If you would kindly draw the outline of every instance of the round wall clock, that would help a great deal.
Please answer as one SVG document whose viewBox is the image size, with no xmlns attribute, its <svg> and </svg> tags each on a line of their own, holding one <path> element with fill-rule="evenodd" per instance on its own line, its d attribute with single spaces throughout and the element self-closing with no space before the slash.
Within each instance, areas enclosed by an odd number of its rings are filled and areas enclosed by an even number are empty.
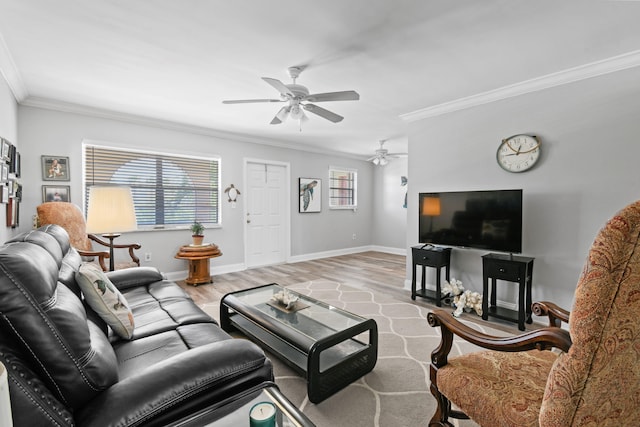
<svg viewBox="0 0 640 427">
<path fill-rule="evenodd" d="M 538 162 L 540 155 L 540 142 L 537 136 L 533 135 L 518 134 L 510 137 L 503 140 L 498 148 L 496 156 L 498 164 L 505 170 L 509 172 L 513 172 L 517 173 L 526 171 L 532 168 Z"/>
</svg>

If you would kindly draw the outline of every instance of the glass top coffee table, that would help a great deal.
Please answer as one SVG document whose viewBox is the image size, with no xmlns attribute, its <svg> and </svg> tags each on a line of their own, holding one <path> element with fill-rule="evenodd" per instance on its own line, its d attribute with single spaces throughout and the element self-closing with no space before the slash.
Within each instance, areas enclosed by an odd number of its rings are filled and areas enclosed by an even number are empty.
<svg viewBox="0 0 640 427">
<path fill-rule="evenodd" d="M 227 294 L 221 299 L 220 312 L 220 325 L 227 333 L 237 329 L 262 346 L 267 348 L 306 378 L 309 400 L 314 403 L 320 402 L 372 370 L 377 362 L 377 325 L 373 319 L 367 319 L 304 295 L 288 291 L 299 299 L 290 311 L 273 300 L 273 296 L 285 288 L 274 283 L 259 287 Z"/>
</svg>

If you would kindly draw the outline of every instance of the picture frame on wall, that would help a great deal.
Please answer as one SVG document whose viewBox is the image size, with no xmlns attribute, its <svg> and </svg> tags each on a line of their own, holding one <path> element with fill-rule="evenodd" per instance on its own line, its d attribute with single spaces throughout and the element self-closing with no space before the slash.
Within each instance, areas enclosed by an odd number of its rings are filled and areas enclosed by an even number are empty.
<svg viewBox="0 0 640 427">
<path fill-rule="evenodd" d="M 3 160 L 6 161 L 10 160 L 10 145 L 9 141 L 1 137 L 1 141 L 0 154 Z"/>
<path fill-rule="evenodd" d="M 5 204 L 9 202 L 9 195 L 8 186 L 4 183 L 3 182 L 0 186 L 1 195 L 0 196 L 0 202 L 4 204 Z"/>
<path fill-rule="evenodd" d="M 306 213 L 321 212 L 322 188 L 322 180 L 318 178 L 305 178 L 299 177 L 299 213 Z"/>
<path fill-rule="evenodd" d="M 45 155 L 41 156 L 42 164 L 42 179 L 46 181 L 70 181 L 69 172 L 69 158 L 62 156 L 52 156 Z"/>
<path fill-rule="evenodd" d="M 13 198 L 9 198 L 8 202 L 6 206 L 6 226 L 8 227 L 15 228 L 19 226 L 19 202 Z"/>
<path fill-rule="evenodd" d="M 70 202 L 70 186 L 62 186 L 46 185 L 42 185 L 42 202 Z"/>
<path fill-rule="evenodd" d="M 9 168 L 8 164 L 4 163 L 3 162 L 0 166 L 0 180 L 2 183 L 6 183 L 8 180 L 9 172 Z"/>
</svg>

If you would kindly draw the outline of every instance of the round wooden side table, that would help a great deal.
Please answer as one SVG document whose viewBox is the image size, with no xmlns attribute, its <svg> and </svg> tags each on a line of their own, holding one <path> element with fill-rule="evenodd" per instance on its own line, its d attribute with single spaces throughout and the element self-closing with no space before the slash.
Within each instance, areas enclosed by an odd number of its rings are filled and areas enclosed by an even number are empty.
<svg viewBox="0 0 640 427">
<path fill-rule="evenodd" d="M 216 244 L 204 244 L 202 245 L 187 245 L 181 246 L 178 252 L 174 257 L 178 259 L 185 259 L 189 261 L 189 268 L 188 277 L 185 283 L 195 286 L 206 283 L 212 283 L 213 281 L 211 277 L 209 259 L 223 255 Z"/>
</svg>

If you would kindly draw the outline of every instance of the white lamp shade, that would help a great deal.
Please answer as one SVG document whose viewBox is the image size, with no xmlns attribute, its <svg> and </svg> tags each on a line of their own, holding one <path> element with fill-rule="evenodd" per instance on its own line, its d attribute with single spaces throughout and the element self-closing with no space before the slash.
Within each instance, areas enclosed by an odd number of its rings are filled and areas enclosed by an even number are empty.
<svg viewBox="0 0 640 427">
<path fill-rule="evenodd" d="M 130 187 L 118 186 L 92 186 L 90 189 L 87 216 L 87 233 L 116 233 L 137 230 L 137 224 L 132 194 Z"/>
</svg>

